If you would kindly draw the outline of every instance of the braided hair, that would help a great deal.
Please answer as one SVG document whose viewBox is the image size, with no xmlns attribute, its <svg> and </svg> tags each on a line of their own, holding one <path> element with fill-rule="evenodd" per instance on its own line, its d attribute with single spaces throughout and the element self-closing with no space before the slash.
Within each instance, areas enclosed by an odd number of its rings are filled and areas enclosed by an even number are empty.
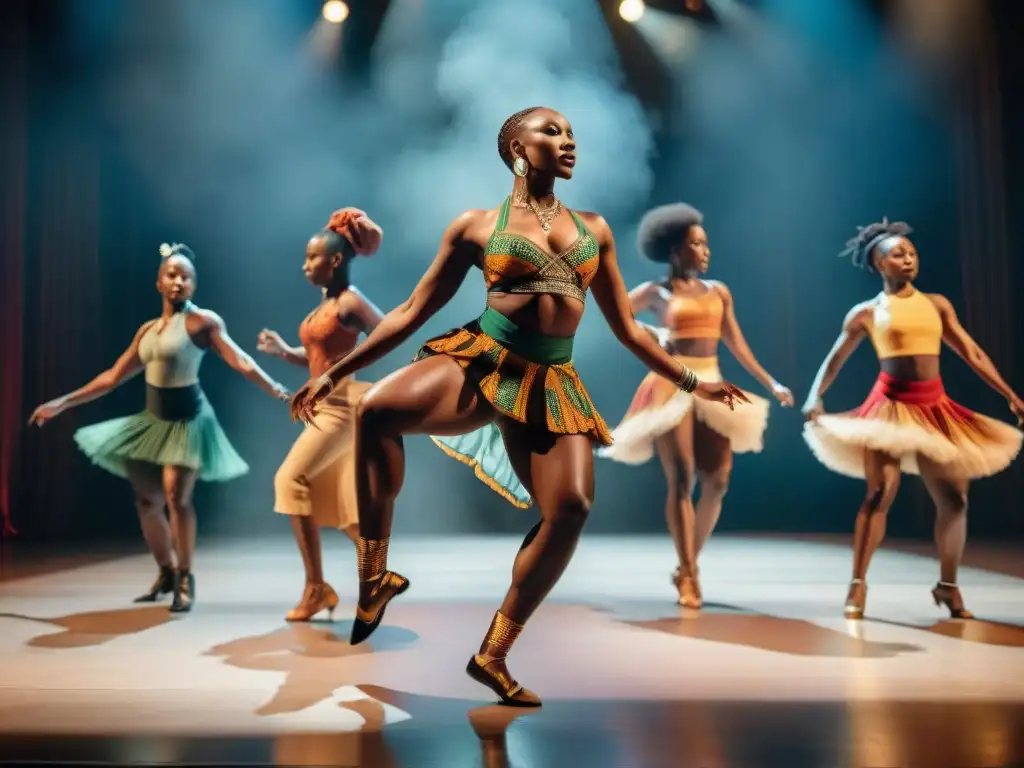
<svg viewBox="0 0 1024 768">
<path fill-rule="evenodd" d="M 904 237 L 910 234 L 913 230 L 906 222 L 890 222 L 884 217 L 882 221 L 865 226 L 857 226 L 858 234 L 846 242 L 846 248 L 838 255 L 843 258 L 850 258 L 854 266 L 876 272 L 871 256 L 872 250 L 882 242 L 890 237 Z"/>
<path fill-rule="evenodd" d="M 698 209 L 682 202 L 660 206 L 650 210 L 642 217 L 637 234 L 637 248 L 643 256 L 657 263 L 669 263 L 674 252 L 686 236 L 691 227 L 702 225 L 703 215 Z"/>
<path fill-rule="evenodd" d="M 507 167 L 512 171 L 514 158 L 510 147 L 510 143 L 522 122 L 533 112 L 547 108 L 539 106 L 535 106 L 517 112 L 505 120 L 498 133 L 497 142 L 499 155 Z"/>
</svg>

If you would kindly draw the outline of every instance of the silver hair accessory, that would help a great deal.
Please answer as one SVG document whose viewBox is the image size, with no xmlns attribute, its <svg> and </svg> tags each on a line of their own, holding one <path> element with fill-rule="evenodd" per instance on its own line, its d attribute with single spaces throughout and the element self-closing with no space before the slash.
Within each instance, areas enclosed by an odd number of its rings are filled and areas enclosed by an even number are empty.
<svg viewBox="0 0 1024 768">
<path fill-rule="evenodd" d="M 173 254 L 174 250 L 173 246 L 167 243 L 161 243 L 159 247 L 159 252 L 162 258 L 167 258 Z"/>
</svg>

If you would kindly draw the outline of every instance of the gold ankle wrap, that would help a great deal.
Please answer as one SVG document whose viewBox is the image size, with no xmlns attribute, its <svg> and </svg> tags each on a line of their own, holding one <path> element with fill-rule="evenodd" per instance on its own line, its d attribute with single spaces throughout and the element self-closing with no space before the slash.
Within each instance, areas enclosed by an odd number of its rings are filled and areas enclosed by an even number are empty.
<svg viewBox="0 0 1024 768">
<path fill-rule="evenodd" d="M 370 582 L 378 579 L 386 572 L 389 538 L 377 540 L 364 538 L 360 536 L 357 541 L 357 553 L 359 580 L 363 582 Z"/>
<path fill-rule="evenodd" d="M 513 622 L 500 612 L 496 612 L 486 636 L 485 643 L 488 648 L 488 655 L 497 658 L 503 658 L 507 656 L 512 646 L 523 629 L 523 625 Z"/>
</svg>

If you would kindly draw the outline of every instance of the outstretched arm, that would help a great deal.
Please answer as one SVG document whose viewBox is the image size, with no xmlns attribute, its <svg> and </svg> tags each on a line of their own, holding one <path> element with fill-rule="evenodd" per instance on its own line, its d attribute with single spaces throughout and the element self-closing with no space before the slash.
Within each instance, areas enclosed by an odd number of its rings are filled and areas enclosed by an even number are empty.
<svg viewBox="0 0 1024 768">
<path fill-rule="evenodd" d="M 936 294 L 928 295 L 939 311 L 943 324 L 943 341 L 954 351 L 994 390 L 1006 399 L 1018 417 L 1024 416 L 1024 403 L 1003 379 L 989 357 L 961 325 L 954 308 L 946 297 Z"/>
<path fill-rule="evenodd" d="M 467 211 L 454 220 L 445 232 L 435 259 L 407 300 L 382 317 L 364 341 L 347 356 L 333 366 L 324 374 L 335 384 L 384 356 L 405 341 L 454 296 L 470 269 L 478 260 L 479 246 L 468 239 L 466 231 L 481 211 Z"/>
<path fill-rule="evenodd" d="M 306 367 L 308 363 L 307 355 L 304 346 L 293 347 L 287 344 L 277 332 L 265 328 L 257 336 L 257 350 L 269 354 L 297 366 Z"/>
<path fill-rule="evenodd" d="M 629 299 L 618 265 L 614 239 L 609 227 L 602 217 L 595 217 L 588 222 L 600 244 L 600 265 L 591 286 L 596 301 L 616 338 L 651 370 L 681 387 L 688 379 L 697 380 L 692 371 L 675 360 L 657 342 L 634 318 Z M 716 399 L 728 399 L 747 400 L 738 390 L 725 382 L 720 386 L 698 382 L 694 392 L 705 397 L 710 396 Z"/>
<path fill-rule="evenodd" d="M 852 309 L 844 320 L 842 331 L 820 367 L 811 386 L 803 411 L 810 418 L 822 410 L 822 398 L 833 382 L 843 366 L 867 334 L 866 317 L 870 310 L 863 304 Z"/>
<path fill-rule="evenodd" d="M 220 316 L 209 310 L 197 310 L 196 314 L 200 317 L 203 324 L 201 332 L 209 346 L 229 367 L 241 374 L 273 397 L 283 399 L 288 397 L 287 389 L 272 379 L 229 335 L 225 324 Z"/>
<path fill-rule="evenodd" d="M 139 328 L 129 346 L 111 367 L 98 375 L 84 386 L 70 393 L 63 395 L 40 406 L 31 415 L 29 423 L 40 426 L 64 411 L 99 398 L 108 393 L 141 372 L 144 367 L 138 353 L 140 340 L 144 334 L 155 321 L 149 321 Z"/>
<path fill-rule="evenodd" d="M 634 317 L 643 311 L 649 311 L 658 316 L 658 321 L 661 322 L 665 302 L 661 294 L 661 287 L 651 281 L 646 281 L 632 289 L 628 294 L 628 298 L 631 311 Z M 661 346 L 667 341 L 667 332 L 661 328 L 637 321 L 640 327 Z"/>
<path fill-rule="evenodd" d="M 786 405 L 793 405 L 792 393 L 785 387 L 774 380 L 756 359 L 743 334 L 735 314 L 733 298 L 728 288 L 722 283 L 715 282 L 712 287 L 722 296 L 724 308 L 722 327 L 722 340 L 733 355 L 743 368 L 769 391 Z"/>
</svg>

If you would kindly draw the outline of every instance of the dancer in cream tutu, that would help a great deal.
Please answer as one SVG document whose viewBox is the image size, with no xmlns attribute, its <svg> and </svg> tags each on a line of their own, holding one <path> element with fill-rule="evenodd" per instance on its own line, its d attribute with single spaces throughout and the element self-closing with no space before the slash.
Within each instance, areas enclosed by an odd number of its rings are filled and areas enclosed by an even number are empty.
<svg viewBox="0 0 1024 768">
<path fill-rule="evenodd" d="M 749 404 L 734 410 L 719 402 L 698 399 L 652 374 L 643 379 L 623 420 L 612 432 L 613 444 L 599 451 L 599 456 L 630 464 L 642 464 L 657 454 L 663 466 L 668 487 L 666 517 L 680 563 L 672 577 L 682 606 L 700 608 L 702 601 L 697 562 L 699 554 L 717 523 L 730 478 L 733 453 L 761 452 L 769 411 L 769 401 L 746 392 Z M 675 359 L 691 370 L 703 381 L 721 381 L 717 353 L 722 340 L 736 358 L 784 407 L 794 404 L 791 391 L 774 380 L 757 361 L 746 342 L 737 321 L 731 293 L 724 283 L 702 279 L 710 264 L 710 250 L 701 212 L 688 205 L 681 203 L 654 208 L 642 218 L 637 243 L 644 257 L 670 266 L 668 280 L 641 284 L 629 294 L 634 314 L 648 310 L 656 316 L 658 328 L 648 327 Z M 691 497 L 699 479 L 701 492 L 695 507 Z"/>
<path fill-rule="evenodd" d="M 41 426 L 63 412 L 103 396 L 144 370 L 146 383 L 146 409 L 136 414 L 117 418 L 79 429 L 74 436 L 79 447 L 96 465 L 131 482 L 143 533 L 160 570 L 154 585 L 135 602 L 152 602 L 173 591 L 172 612 L 190 611 L 195 599 L 195 580 L 191 570 L 197 524 L 191 497 L 196 481 L 227 481 L 245 474 L 249 467 L 230 444 L 199 384 L 199 368 L 206 351 L 210 348 L 230 366 L 275 398 L 288 399 L 287 390 L 268 376 L 229 336 L 223 320 L 214 312 L 197 307 L 191 300 L 196 280 L 193 252 L 184 244 L 162 245 L 157 285 L 164 306 L 161 316 L 142 325 L 124 354 L 109 368 L 80 389 L 40 405 L 29 422 Z M 164 509 L 170 512 L 170 526 Z"/>
<path fill-rule="evenodd" d="M 1024 434 L 1013 426 L 968 410 L 946 396 L 940 372 L 940 352 L 943 341 L 962 357 L 987 384 L 1004 396 L 1018 421 L 1024 414 L 1024 403 L 1002 379 L 991 361 L 960 324 L 950 301 L 941 295 L 920 293 L 913 283 L 918 274 L 919 258 L 906 223 L 883 221 L 863 228 L 849 241 L 843 255 L 851 256 L 854 264 L 881 275 L 884 290 L 875 297 L 851 309 L 844 322 L 842 332 L 818 372 L 803 410 L 808 419 L 803 435 L 817 458 L 828 468 L 840 474 L 866 480 L 866 495 L 855 520 L 853 573 L 844 612 L 849 619 L 863 618 L 866 599 L 866 577 L 872 556 L 884 537 L 887 515 L 904 473 L 920 475 L 937 508 L 935 536 L 940 559 L 940 580 L 931 593 L 936 604 L 944 604 L 954 618 L 970 618 L 957 584 L 957 572 L 966 540 L 966 512 L 969 481 L 1003 471 L 1019 453 Z M 880 374 L 864 403 L 852 412 L 825 415 L 821 399 L 851 354 L 864 338 L 870 338 L 880 361 Z"/>
</svg>

